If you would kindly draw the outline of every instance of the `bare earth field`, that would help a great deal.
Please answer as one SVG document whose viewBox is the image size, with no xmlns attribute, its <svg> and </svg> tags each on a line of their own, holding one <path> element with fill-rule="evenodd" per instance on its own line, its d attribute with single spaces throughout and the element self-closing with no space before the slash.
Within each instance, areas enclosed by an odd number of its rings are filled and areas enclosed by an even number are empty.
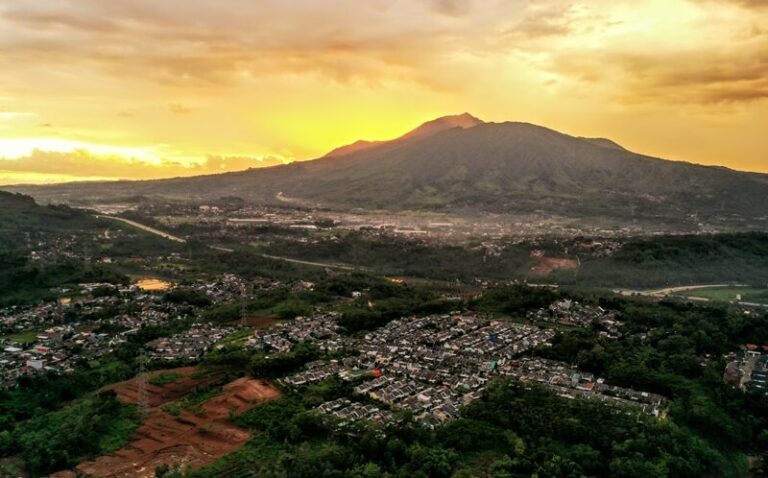
<svg viewBox="0 0 768 478">
<path fill-rule="evenodd" d="M 545 257 L 541 257 L 535 265 L 529 270 L 533 275 L 540 276 L 545 276 L 554 270 L 559 269 L 576 269 L 580 266 L 578 260 L 574 259 L 561 258 Z"/>
<path fill-rule="evenodd" d="M 254 406 L 278 398 L 280 392 L 266 381 L 247 377 L 240 378 L 224 386 L 220 393 L 204 402 L 193 411 L 183 410 L 177 415 L 168 414 L 161 407 L 188 394 L 196 387 L 215 380 L 215 378 L 194 379 L 190 376 L 199 370 L 192 366 L 150 373 L 176 372 L 185 375 L 173 383 L 161 386 L 146 385 L 146 393 L 149 406 L 146 417 L 138 429 L 131 443 L 115 453 L 82 463 L 72 471 L 59 472 L 51 476 L 58 478 L 81 476 L 120 478 L 152 478 L 157 466 L 165 464 L 190 468 L 198 468 L 236 450 L 250 438 L 249 432 L 229 422 L 228 417 L 241 414 Z M 138 399 L 138 379 L 134 379 L 111 386 L 122 402 L 136 403 Z"/>
</svg>

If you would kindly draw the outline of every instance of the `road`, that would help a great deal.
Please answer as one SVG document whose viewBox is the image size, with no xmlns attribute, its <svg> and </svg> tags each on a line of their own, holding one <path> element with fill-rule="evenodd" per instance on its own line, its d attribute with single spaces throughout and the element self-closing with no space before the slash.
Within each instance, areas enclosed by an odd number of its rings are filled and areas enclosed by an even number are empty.
<svg viewBox="0 0 768 478">
<path fill-rule="evenodd" d="M 342 264 L 325 263 L 308 261 L 301 260 L 284 257 L 280 256 L 276 256 L 265 254 L 260 254 L 262 257 L 270 259 L 283 261 L 293 263 L 304 265 L 345 270 L 349 270 L 351 271 L 364 269 L 366 268 Z"/>
<path fill-rule="evenodd" d="M 687 291 L 704 289 L 715 288 L 738 287 L 748 287 L 747 285 L 741 284 L 704 284 L 700 285 L 694 285 L 670 287 L 656 290 L 638 290 L 618 289 L 614 291 L 623 295 L 638 295 L 662 297 L 668 295 Z"/>
<path fill-rule="evenodd" d="M 701 289 L 725 287 L 747 287 L 746 285 L 740 284 L 705 284 L 700 285 L 695 285 L 671 287 L 654 290 L 636 290 L 620 289 L 614 290 L 615 293 L 626 295 L 639 295 L 657 297 L 661 297 L 680 292 Z M 349 265 L 308 261 L 266 254 L 259 254 L 264 258 L 308 266 L 335 269 L 352 271 L 357 270 L 366 270 L 366 267 L 357 267 Z M 170 240 L 182 243 L 186 243 L 186 240 L 165 232 L 139 223 L 131 220 L 114 216 L 98 215 L 96 217 L 116 220 L 164 238 Z M 233 253 L 234 249 L 226 248 L 221 246 L 209 245 L 210 249 L 222 252 Z M 768 307 L 766 304 L 761 304 L 743 303 L 743 305 Z M 545 284 L 541 284 L 542 287 L 558 287 L 557 285 Z M 689 298 L 693 300 L 709 301 L 709 299 L 701 298 Z"/>
<path fill-rule="evenodd" d="M 258 255 L 269 259 L 309 266 L 335 269 L 352 271 L 366 268 L 361 267 L 356 267 L 348 265 L 307 261 L 286 257 L 263 254 Z M 97 215 L 96 217 L 119 221 L 163 238 L 177 242 L 186 243 L 185 239 L 178 237 L 166 232 L 144 225 L 135 221 L 115 216 Z M 233 249 L 220 246 L 208 245 L 210 249 L 222 252 L 231 253 L 235 251 Z"/>
<path fill-rule="evenodd" d="M 613 292 L 626 296 L 631 295 L 637 295 L 660 298 L 681 292 L 712 288 L 749 287 L 748 285 L 742 284 L 704 284 L 698 285 L 680 286 L 654 290 L 639 290 L 617 289 Z M 711 299 L 704 297 L 679 295 L 680 297 L 691 301 L 702 302 L 711 302 Z M 768 308 L 768 304 L 760 303 L 745 302 L 739 301 L 739 305 L 750 307 L 759 307 Z"/>
<path fill-rule="evenodd" d="M 99 218 L 109 219 L 119 221 L 145 231 L 159 236 L 169 240 L 181 243 L 186 243 L 186 240 L 182 238 L 173 235 L 128 219 L 123 218 L 114 216 L 100 215 L 95 216 Z"/>
</svg>

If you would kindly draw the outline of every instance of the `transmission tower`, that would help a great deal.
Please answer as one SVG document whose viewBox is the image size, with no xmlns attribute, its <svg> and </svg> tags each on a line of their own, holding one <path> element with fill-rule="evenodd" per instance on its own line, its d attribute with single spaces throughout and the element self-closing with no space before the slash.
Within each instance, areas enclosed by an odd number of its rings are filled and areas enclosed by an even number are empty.
<svg viewBox="0 0 768 478">
<path fill-rule="evenodd" d="M 241 327 L 245 327 L 246 325 L 246 285 L 242 283 L 241 288 Z"/>
<path fill-rule="evenodd" d="M 144 349 L 142 348 L 138 357 L 138 362 L 139 368 L 137 380 L 138 390 L 137 405 L 141 413 L 144 413 L 148 410 L 149 406 L 146 387 L 147 387 L 146 369 L 146 357 Z"/>
</svg>

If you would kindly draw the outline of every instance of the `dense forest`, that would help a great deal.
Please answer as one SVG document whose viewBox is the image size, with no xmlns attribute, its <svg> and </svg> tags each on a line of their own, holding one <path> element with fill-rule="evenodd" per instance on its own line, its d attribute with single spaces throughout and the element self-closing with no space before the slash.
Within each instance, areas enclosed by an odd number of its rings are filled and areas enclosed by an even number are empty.
<svg viewBox="0 0 768 478">
<path fill-rule="evenodd" d="M 133 434 L 139 422 L 139 415 L 135 407 L 122 404 L 118 401 L 113 392 L 103 392 L 91 397 L 76 401 L 55 412 L 36 416 L 24 422 L 11 431 L 0 431 L 0 455 L 4 456 L 18 452 L 24 460 L 28 470 L 36 476 L 73 466 L 88 457 L 111 453 L 125 445 Z"/>
<path fill-rule="evenodd" d="M 554 275 L 554 279 L 563 283 L 639 287 L 658 287 L 672 285 L 705 284 L 732 282 L 768 287 L 768 233 L 746 233 L 690 236 L 666 236 L 629 240 L 612 257 L 582 260 L 582 266 L 576 273 L 565 271 Z"/>
<path fill-rule="evenodd" d="M 621 239 L 621 247 L 613 255 L 597 255 L 586 252 L 576 253 L 574 245 L 583 239 L 540 240 L 530 243 L 511 243 L 489 255 L 483 246 L 465 247 L 425 243 L 401 238 L 373 237 L 352 233 L 334 238 L 307 243 L 290 240 L 273 240 L 261 249 L 268 253 L 309 260 L 345 263 L 379 273 L 445 280 L 501 279 L 521 279 L 587 286 L 649 288 L 677 285 L 732 282 L 768 286 L 768 234 L 758 233 L 676 236 Z M 579 269 L 555 271 L 546 277 L 531 275 L 531 269 L 536 263 L 530 252 L 536 249 L 546 251 L 548 256 L 579 259 Z"/>
</svg>

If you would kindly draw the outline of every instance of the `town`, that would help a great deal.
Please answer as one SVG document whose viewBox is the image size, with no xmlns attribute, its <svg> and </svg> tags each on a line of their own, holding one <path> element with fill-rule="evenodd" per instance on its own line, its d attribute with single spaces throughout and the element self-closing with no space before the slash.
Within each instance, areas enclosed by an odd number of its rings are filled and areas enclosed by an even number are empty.
<svg viewBox="0 0 768 478">
<path fill-rule="evenodd" d="M 24 375 L 44 373 L 72 373 L 80 366 L 113 352 L 130 336 L 136 334 L 144 327 L 165 325 L 169 323 L 198 320 L 201 308 L 187 303 L 169 300 L 159 293 L 146 291 L 136 284 L 115 285 L 106 283 L 80 284 L 80 290 L 68 291 L 72 297 L 63 297 L 55 302 L 29 307 L 13 306 L 0 311 L 0 388 L 13 386 Z M 233 331 L 233 327 L 215 327 L 208 324 L 193 324 L 189 330 L 176 336 L 156 340 L 146 344 L 150 357 L 165 360 L 197 360 L 212 345 Z M 195 291 L 215 304 L 243 299 L 244 280 L 228 273 L 211 281 L 197 281 L 178 289 L 186 292 Z"/>
<path fill-rule="evenodd" d="M 296 388 L 321 381 L 335 375 L 349 381 L 362 377 L 372 378 L 355 387 L 356 394 L 371 398 L 382 406 L 337 400 L 318 406 L 317 411 L 329 413 L 345 422 L 353 418 L 379 420 L 390 419 L 394 416 L 384 410 L 409 411 L 421 420 L 442 422 L 459 417 L 461 407 L 478 398 L 484 387 L 494 378 L 506 376 L 539 383 L 565 397 L 580 397 L 631 408 L 656 416 L 663 414 L 669 400 L 658 395 L 608 385 L 603 380 L 559 362 L 523 357 L 528 352 L 547 343 L 556 334 L 553 330 L 511 322 L 503 322 L 475 314 L 453 314 L 398 319 L 355 340 L 340 341 L 332 317 L 297 319 L 295 324 L 278 326 L 273 330 L 257 332 L 249 342 L 281 352 L 289 351 L 294 344 L 311 341 L 324 350 L 351 350 L 353 354 L 340 360 L 324 363 L 311 363 L 305 370 L 280 380 L 283 384 Z"/>
</svg>

